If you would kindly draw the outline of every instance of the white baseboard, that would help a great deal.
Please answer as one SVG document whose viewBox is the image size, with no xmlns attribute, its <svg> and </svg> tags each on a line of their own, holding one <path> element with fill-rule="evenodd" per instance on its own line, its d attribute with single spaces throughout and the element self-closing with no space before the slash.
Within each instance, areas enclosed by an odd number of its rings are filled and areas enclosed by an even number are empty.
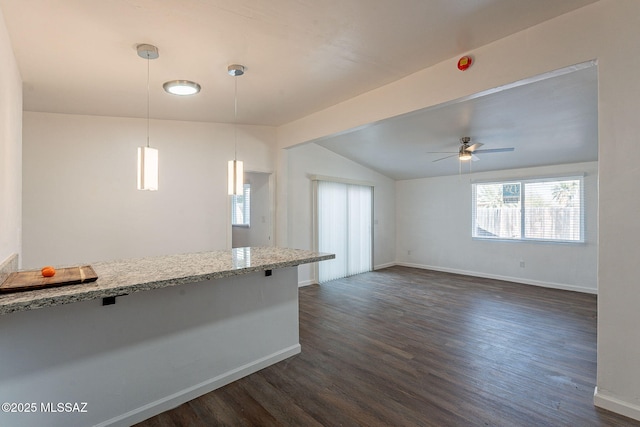
<svg viewBox="0 0 640 427">
<path fill-rule="evenodd" d="M 299 289 L 301 287 L 318 284 L 318 281 L 313 279 L 309 279 L 311 280 L 301 281 L 298 284 Z M 377 270 L 390 267 L 397 265 L 396 263 L 392 262 L 391 263 L 387 263 L 374 266 L 373 269 L 374 271 Z"/>
<path fill-rule="evenodd" d="M 396 265 L 417 268 L 444 272 L 464 275 L 512 282 L 556 289 L 572 291 L 593 294 L 597 294 L 597 290 L 590 288 L 551 282 L 547 282 L 516 277 L 498 275 L 479 272 L 455 269 L 450 268 L 403 262 L 397 262 Z"/>
<path fill-rule="evenodd" d="M 552 282 L 547 282 L 516 277 L 491 274 L 473 271 L 464 270 L 413 263 L 401 262 L 391 262 L 374 266 L 374 270 L 378 270 L 395 266 L 402 266 L 430 270 L 438 271 L 469 276 L 485 278 L 512 282 L 549 288 L 563 290 L 593 294 L 598 294 L 596 289 L 565 284 Z M 317 284 L 317 281 L 312 279 L 305 281 L 298 282 L 298 287 L 302 287 Z"/>
<path fill-rule="evenodd" d="M 297 354 L 301 353 L 301 345 L 297 344 L 239 367 L 180 391 L 123 414 L 110 419 L 96 425 L 95 427 L 119 426 L 126 427 L 145 420 L 149 418 L 176 407 L 180 405 L 260 370 Z"/>
<path fill-rule="evenodd" d="M 390 267 L 397 265 L 396 263 L 392 262 L 390 263 L 380 264 L 373 267 L 374 271 L 377 270 Z"/>
<path fill-rule="evenodd" d="M 640 421 L 640 406 L 620 400 L 614 397 L 606 395 L 606 393 L 600 392 L 597 387 L 595 387 L 594 394 L 594 405 L 603 409 Z"/>
<path fill-rule="evenodd" d="M 303 281 L 299 281 L 298 284 L 298 288 L 317 284 L 318 282 L 315 280 L 311 279 L 309 280 Z"/>
</svg>

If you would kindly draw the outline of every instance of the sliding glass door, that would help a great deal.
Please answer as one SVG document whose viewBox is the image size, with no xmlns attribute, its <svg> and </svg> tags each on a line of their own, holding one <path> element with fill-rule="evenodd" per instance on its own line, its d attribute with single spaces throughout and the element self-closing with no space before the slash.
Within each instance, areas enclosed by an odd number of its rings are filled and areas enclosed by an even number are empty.
<svg viewBox="0 0 640 427">
<path fill-rule="evenodd" d="M 319 269 L 318 274 L 320 283 L 372 270 L 372 220 L 373 188 L 370 186 L 320 180 L 316 182 L 317 247 L 320 252 L 336 253 L 336 259 L 319 263 Z"/>
</svg>

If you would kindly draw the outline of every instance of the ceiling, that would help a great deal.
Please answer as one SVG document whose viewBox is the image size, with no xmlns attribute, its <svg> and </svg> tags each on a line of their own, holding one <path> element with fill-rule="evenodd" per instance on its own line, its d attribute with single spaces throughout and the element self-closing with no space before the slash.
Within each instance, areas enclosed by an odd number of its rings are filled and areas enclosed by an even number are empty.
<svg viewBox="0 0 640 427">
<path fill-rule="evenodd" d="M 316 141 L 321 146 L 397 180 L 449 175 L 471 171 L 475 172 L 593 161 L 598 159 L 597 68 L 592 62 L 569 68 L 468 98 L 389 119 Z M 512 152 L 476 154 L 477 161 L 460 162 L 457 157 L 461 137 L 471 137 L 471 143 L 483 143 L 482 149 L 515 148 Z"/>
<path fill-rule="evenodd" d="M 147 117 L 147 64 L 150 72 L 150 117 L 160 119 L 280 126 L 328 107 L 567 12 L 598 0 L 403 0 L 399 2 L 373 0 L 0 0 L 0 4 L 23 81 L 24 110 L 31 111 L 127 117 Z M 521 100 L 527 96 L 537 98 L 537 91 L 518 87 L 512 96 L 506 91 L 397 118 L 321 141 L 326 147 L 397 179 L 420 175 L 451 173 L 437 168 L 458 164 L 450 159 L 432 164 L 430 151 L 456 151 L 459 137 L 471 136 L 486 147 L 517 146 L 515 153 L 493 154 L 492 159 L 547 153 L 543 140 L 565 148 L 577 148 L 580 134 L 591 135 L 596 122 L 580 123 L 577 117 L 593 119 L 593 112 L 570 110 L 583 106 L 576 100 L 590 98 L 591 89 L 577 95 L 593 76 L 559 76 L 570 81 L 564 102 L 555 100 L 554 108 L 564 108 L 573 125 L 545 116 L 559 111 L 546 109 L 541 98 L 535 106 Z M 161 83 L 175 79 L 196 80 L 202 87 L 201 93 L 192 97 L 177 97 L 163 92 Z M 238 79 L 238 111 L 234 119 L 234 80 L 225 71 L 232 62 L 246 65 L 247 73 Z M 161 57 L 148 63 L 135 53 L 139 42 L 157 45 Z M 394 168 L 389 160 L 419 162 L 420 167 L 409 173 L 408 167 Z M 511 102 L 498 100 L 504 95 L 520 99 L 516 109 Z M 556 97 L 563 85 L 547 82 Z M 487 155 L 475 164 L 492 165 Z M 533 118 L 544 120 L 541 131 Z M 522 127 L 518 129 L 520 119 L 529 119 Z M 568 158 L 565 152 L 556 161 Z"/>
</svg>

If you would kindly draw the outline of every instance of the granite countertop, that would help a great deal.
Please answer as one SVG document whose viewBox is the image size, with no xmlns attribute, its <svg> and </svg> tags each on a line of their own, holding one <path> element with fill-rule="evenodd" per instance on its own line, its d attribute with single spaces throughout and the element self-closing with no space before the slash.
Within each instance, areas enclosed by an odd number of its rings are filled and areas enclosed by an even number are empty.
<svg viewBox="0 0 640 427">
<path fill-rule="evenodd" d="M 0 315 L 5 314 L 70 303 L 116 296 L 154 289 L 221 278 L 321 261 L 335 258 L 336 255 L 303 250 L 269 247 L 251 247 L 208 252 L 162 256 L 106 262 L 91 263 L 99 279 L 95 282 L 14 293 L 0 294 Z"/>
</svg>

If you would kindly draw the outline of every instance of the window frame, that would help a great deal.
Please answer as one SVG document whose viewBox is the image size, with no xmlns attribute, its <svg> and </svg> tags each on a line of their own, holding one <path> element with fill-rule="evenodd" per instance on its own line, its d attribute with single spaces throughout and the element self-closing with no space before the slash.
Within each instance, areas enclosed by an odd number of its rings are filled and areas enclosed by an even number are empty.
<svg viewBox="0 0 640 427">
<path fill-rule="evenodd" d="M 584 182 L 585 174 L 574 174 L 567 175 L 559 175 L 539 177 L 483 180 L 472 181 L 471 198 L 471 234 L 472 240 L 487 241 L 510 242 L 543 243 L 566 245 L 577 245 L 586 243 L 586 206 Z M 580 223 L 579 228 L 580 238 L 575 240 L 525 237 L 526 217 L 526 184 L 536 183 L 569 181 L 574 180 L 579 181 L 579 186 L 578 193 L 580 197 Z M 505 184 L 513 184 L 517 182 L 520 186 L 520 237 L 516 238 L 480 236 L 477 235 L 476 213 L 477 209 L 477 185 L 492 184 L 500 185 Z"/>
</svg>

